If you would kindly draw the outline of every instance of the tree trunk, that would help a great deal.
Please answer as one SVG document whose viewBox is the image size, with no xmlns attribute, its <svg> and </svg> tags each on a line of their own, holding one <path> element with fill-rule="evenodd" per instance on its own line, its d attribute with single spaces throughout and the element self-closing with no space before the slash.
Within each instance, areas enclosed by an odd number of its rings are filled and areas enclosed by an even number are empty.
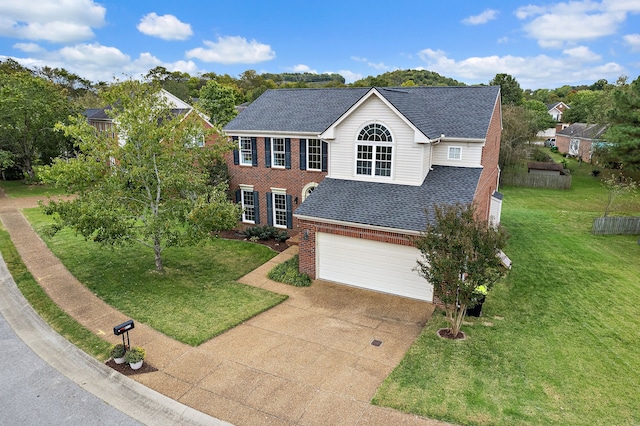
<svg viewBox="0 0 640 426">
<path fill-rule="evenodd" d="M 458 333 L 460 332 L 461 326 L 465 316 L 466 309 L 466 305 L 460 305 L 460 306 L 456 311 L 456 315 L 454 315 L 454 318 L 452 323 L 451 332 L 455 339 L 456 336 L 457 338 Z"/>
<path fill-rule="evenodd" d="M 155 237 L 154 242 L 154 249 L 155 259 L 156 271 L 162 273 L 164 273 L 163 263 L 161 255 L 161 251 L 162 251 L 159 239 Z"/>
</svg>

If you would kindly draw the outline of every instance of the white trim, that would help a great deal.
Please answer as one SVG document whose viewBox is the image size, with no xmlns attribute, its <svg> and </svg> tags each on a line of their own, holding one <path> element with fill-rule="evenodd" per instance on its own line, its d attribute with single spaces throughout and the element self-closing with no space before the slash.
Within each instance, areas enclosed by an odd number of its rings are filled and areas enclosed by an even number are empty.
<svg viewBox="0 0 640 426">
<path fill-rule="evenodd" d="M 256 202 L 254 186 L 252 185 L 239 184 L 240 194 L 240 203 L 242 210 L 242 216 L 241 218 L 243 223 L 255 224 L 255 216 L 256 212 L 255 210 Z M 247 220 L 245 217 L 245 192 L 251 192 L 253 195 L 253 204 L 252 206 L 253 210 L 254 220 Z"/>
<path fill-rule="evenodd" d="M 272 216 L 273 226 L 277 228 L 287 229 L 287 204 L 286 197 L 287 195 L 286 190 L 279 188 L 271 188 L 272 210 L 271 212 Z M 284 204 L 285 202 L 284 210 L 280 209 L 276 210 L 276 195 L 284 197 Z M 277 218 L 276 211 L 280 212 L 284 211 L 285 216 L 284 221 L 284 225 L 277 223 Z"/>
<path fill-rule="evenodd" d="M 318 138 L 307 138 L 305 145 L 306 152 L 305 153 L 305 158 L 306 162 L 305 167 L 307 171 L 322 171 L 322 147 L 323 141 Z M 319 159 L 319 168 L 312 168 L 309 166 L 310 156 L 310 151 L 309 153 L 310 146 L 309 142 L 312 140 L 316 141 L 320 144 L 319 147 L 320 152 L 319 153 L 320 158 Z M 327 157 L 328 159 L 328 152 Z"/>
<path fill-rule="evenodd" d="M 447 151 L 447 160 L 462 161 L 462 152 L 463 148 L 460 146 L 448 146 Z M 451 154 L 452 149 L 455 149 L 459 150 L 459 156 L 457 157 L 452 157 Z"/>
<path fill-rule="evenodd" d="M 327 140 L 328 139 L 335 139 L 335 130 L 337 126 L 345 120 L 351 113 L 357 109 L 372 96 L 376 96 L 408 126 L 414 131 L 414 142 L 419 143 L 425 143 L 430 141 L 429 137 L 423 133 L 410 121 L 392 104 L 375 88 L 372 88 L 364 95 L 350 108 L 345 112 L 333 123 L 319 135 L 319 138 Z"/>
<path fill-rule="evenodd" d="M 271 168 L 278 169 L 285 169 L 286 165 L 286 138 L 282 137 L 271 137 L 270 142 Z M 282 151 L 277 152 L 282 154 L 282 165 L 275 165 L 275 158 L 276 152 L 274 148 L 276 139 L 281 140 L 282 142 Z"/>
<path fill-rule="evenodd" d="M 245 136 L 239 136 L 238 139 L 238 153 L 239 159 L 238 164 L 241 166 L 253 166 L 253 148 L 252 144 L 251 137 Z M 247 162 L 249 163 L 243 161 L 244 157 L 243 155 L 242 144 L 243 138 L 249 140 L 249 152 L 251 156 L 251 161 Z"/>
<path fill-rule="evenodd" d="M 315 182 L 311 182 L 307 184 L 302 188 L 301 199 L 304 202 L 307 197 L 309 195 L 308 193 L 309 189 L 314 188 L 316 188 L 319 184 Z"/>
</svg>

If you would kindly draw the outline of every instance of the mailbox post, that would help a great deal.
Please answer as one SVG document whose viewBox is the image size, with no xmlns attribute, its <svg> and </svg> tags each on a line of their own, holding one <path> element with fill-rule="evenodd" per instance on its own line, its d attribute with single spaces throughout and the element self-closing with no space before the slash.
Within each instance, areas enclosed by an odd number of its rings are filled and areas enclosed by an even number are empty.
<svg viewBox="0 0 640 426">
<path fill-rule="evenodd" d="M 130 320 L 118 325 L 113 328 L 114 335 L 119 336 L 117 335 L 122 335 L 123 346 L 129 349 L 130 345 L 129 336 L 129 331 L 135 327 L 133 320 Z M 127 341 L 125 345 L 125 333 L 127 337 Z"/>
</svg>

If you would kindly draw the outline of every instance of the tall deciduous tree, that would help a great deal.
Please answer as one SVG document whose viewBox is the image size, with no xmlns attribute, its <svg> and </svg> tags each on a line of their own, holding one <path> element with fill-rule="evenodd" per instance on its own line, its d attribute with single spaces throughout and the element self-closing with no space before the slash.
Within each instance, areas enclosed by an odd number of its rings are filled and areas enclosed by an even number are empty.
<svg viewBox="0 0 640 426">
<path fill-rule="evenodd" d="M 520 105 L 523 97 L 523 92 L 519 84 L 515 78 L 509 74 L 499 73 L 488 83 L 494 86 L 498 85 L 501 87 L 502 105 Z"/>
<path fill-rule="evenodd" d="M 67 140 L 63 135 L 54 131 L 54 127 L 57 122 L 66 120 L 73 111 L 72 104 L 64 90 L 43 78 L 38 77 L 29 72 L 14 72 L 0 73 L 0 148 L 11 152 L 18 167 L 30 178 L 34 178 L 34 165 L 38 162 L 49 164 L 53 159 L 65 151 Z"/>
<path fill-rule="evenodd" d="M 612 125 L 605 135 L 605 139 L 609 142 L 613 143 L 612 148 L 613 155 L 617 157 L 625 168 L 634 169 L 640 169 L 640 76 L 629 85 L 625 84 L 620 85 L 613 91 L 613 108 L 611 114 Z"/>
<path fill-rule="evenodd" d="M 223 85 L 214 80 L 210 80 L 206 84 L 200 91 L 200 102 L 204 110 L 209 116 L 212 122 L 223 127 L 237 115 L 236 104 L 236 96 L 234 88 Z"/>
<path fill-rule="evenodd" d="M 50 167 L 43 169 L 43 179 L 78 195 L 76 199 L 51 202 L 44 210 L 49 214 L 58 213 L 53 232 L 67 225 L 86 238 L 108 245 L 140 243 L 154 251 L 156 271 L 163 272 L 162 251 L 169 246 L 190 244 L 203 239 L 213 231 L 232 228 L 236 224 L 239 214 L 238 208 L 227 200 L 226 185 L 207 186 L 207 168 L 229 146 L 223 143 L 200 147 L 192 142 L 206 131 L 195 113 L 186 117 L 174 114 L 168 101 L 160 95 L 158 87 L 130 81 L 116 85 L 102 94 L 103 101 L 112 107 L 109 113 L 115 124 L 119 139 L 97 131 L 79 115 L 70 125 L 59 125 L 60 129 L 77 140 L 78 156 L 68 160 L 59 159 Z"/>
<path fill-rule="evenodd" d="M 504 271 L 498 253 L 504 247 L 507 237 L 503 229 L 490 227 L 487 222 L 478 220 L 475 215 L 475 208 L 471 205 L 452 205 L 434 206 L 434 221 L 427 226 L 425 231 L 415 241 L 415 245 L 422 253 L 423 259 L 418 261 L 418 272 L 433 285 L 435 295 L 444 306 L 447 320 L 451 323 L 450 331 L 454 338 L 458 336 L 467 307 L 471 307 L 477 288 L 483 285 L 488 292 Z"/>
</svg>

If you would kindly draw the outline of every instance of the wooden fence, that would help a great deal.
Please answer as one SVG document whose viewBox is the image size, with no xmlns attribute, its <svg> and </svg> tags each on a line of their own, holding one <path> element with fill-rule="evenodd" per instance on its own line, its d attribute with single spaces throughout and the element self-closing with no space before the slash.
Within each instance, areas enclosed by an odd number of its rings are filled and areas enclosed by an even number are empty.
<svg viewBox="0 0 640 426">
<path fill-rule="evenodd" d="M 571 175 L 547 175 L 539 174 L 517 173 L 503 173 L 500 180 L 502 185 L 553 189 L 564 190 L 569 190 L 571 187 Z"/>
<path fill-rule="evenodd" d="M 594 219 L 592 230 L 592 234 L 599 235 L 626 234 L 640 234 L 640 217 L 599 217 Z"/>
</svg>

